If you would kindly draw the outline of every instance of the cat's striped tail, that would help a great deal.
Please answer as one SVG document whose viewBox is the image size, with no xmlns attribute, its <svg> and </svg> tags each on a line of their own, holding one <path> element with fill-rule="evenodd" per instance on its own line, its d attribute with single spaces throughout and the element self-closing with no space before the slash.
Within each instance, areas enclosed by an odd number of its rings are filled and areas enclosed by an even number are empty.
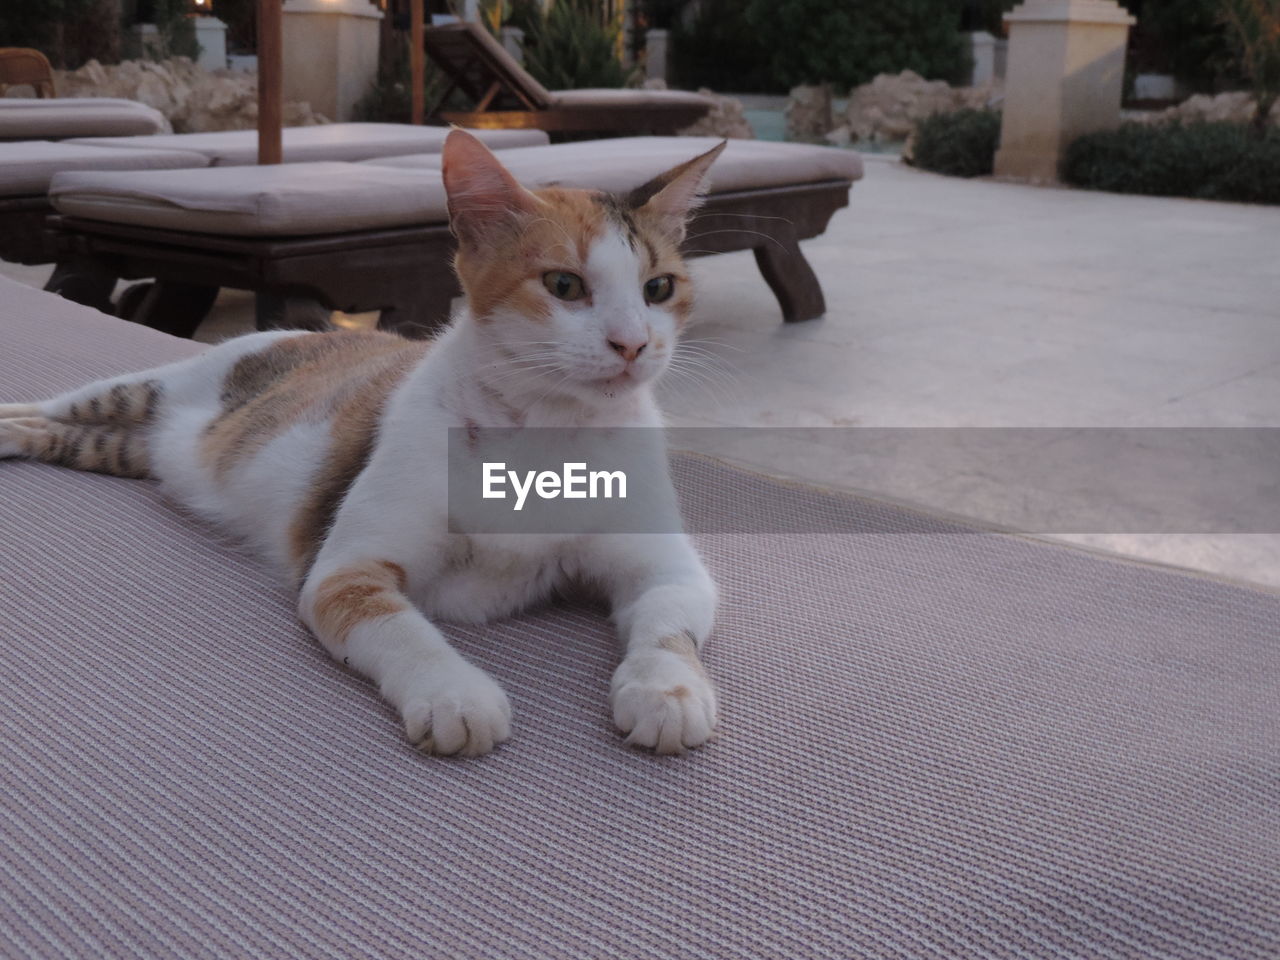
<svg viewBox="0 0 1280 960">
<path fill-rule="evenodd" d="M 159 381 L 116 379 L 95 383 L 57 398 L 36 404 L 0 404 L 0 458 L 23 457 L 76 469 L 135 478 L 150 477 L 148 433 L 159 407 L 161 388 Z"/>
</svg>

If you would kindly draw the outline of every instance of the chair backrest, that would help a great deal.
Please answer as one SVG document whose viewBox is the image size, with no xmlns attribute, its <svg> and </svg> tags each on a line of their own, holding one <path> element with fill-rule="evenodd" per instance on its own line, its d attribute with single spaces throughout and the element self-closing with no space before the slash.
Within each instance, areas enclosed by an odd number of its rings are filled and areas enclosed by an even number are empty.
<svg viewBox="0 0 1280 960">
<path fill-rule="evenodd" d="M 52 98 L 56 97 L 51 66 L 47 58 L 37 50 L 27 48 L 5 47 L 0 49 L 0 96 L 11 86 L 30 85 L 35 89 L 37 98 Z"/>
<path fill-rule="evenodd" d="M 424 44 L 426 53 L 464 93 L 477 100 L 482 99 L 495 81 L 508 93 L 524 103 L 530 109 L 542 110 L 551 107 L 553 96 L 519 64 L 482 25 L 471 22 L 458 22 L 426 28 L 424 32 Z"/>
</svg>

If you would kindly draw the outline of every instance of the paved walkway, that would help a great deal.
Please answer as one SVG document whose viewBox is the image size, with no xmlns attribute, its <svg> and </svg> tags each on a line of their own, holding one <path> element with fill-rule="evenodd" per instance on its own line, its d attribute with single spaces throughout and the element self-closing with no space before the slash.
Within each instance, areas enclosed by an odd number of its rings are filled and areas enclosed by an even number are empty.
<svg viewBox="0 0 1280 960">
<path fill-rule="evenodd" d="M 663 398 L 676 423 L 696 426 L 841 427 L 1057 427 L 1280 426 L 1280 208 L 1135 197 L 945 178 L 912 170 L 888 159 L 869 158 L 866 176 L 824 236 L 805 245 L 824 287 L 830 312 L 820 321 L 785 327 L 750 254 L 731 254 L 694 262 L 700 288 L 689 376 L 670 378 Z M 907 468 L 850 469 L 847 432 L 772 431 L 755 435 L 750 447 L 718 451 L 766 470 L 862 490 L 971 516 L 1003 520 L 999 487 L 920 475 Z M 1092 546 L 1280 586 L 1280 535 L 1248 535 L 1096 535 L 1071 538 Z M 202 333 L 205 338 L 245 329 L 252 311 L 247 296 L 225 294 Z M 38 284 L 47 271 L 0 265 L 9 274 Z M 1274 487 L 1275 478 L 1259 476 L 1258 485 Z"/>
</svg>

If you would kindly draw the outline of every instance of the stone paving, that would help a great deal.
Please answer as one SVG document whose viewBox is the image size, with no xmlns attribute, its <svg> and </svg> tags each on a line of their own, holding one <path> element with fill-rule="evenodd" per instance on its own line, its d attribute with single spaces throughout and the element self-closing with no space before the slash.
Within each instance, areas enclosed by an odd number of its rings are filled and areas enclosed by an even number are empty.
<svg viewBox="0 0 1280 960">
<path fill-rule="evenodd" d="M 694 426 L 843 427 L 1059 427 L 1280 426 L 1280 209 L 951 179 L 912 170 L 888 158 L 868 157 L 867 174 L 824 236 L 804 245 L 825 289 L 829 312 L 819 321 L 784 327 L 775 302 L 747 252 L 694 261 L 700 299 L 690 335 L 701 369 L 664 384 L 663 401 L 675 424 Z M 991 520 L 1002 518 L 999 488 L 911 474 L 908 468 L 852 473 L 848 467 L 846 431 L 773 431 L 757 434 L 751 449 L 715 451 L 764 470 Z M 1093 534 L 1069 538 L 1089 546 L 1280 587 L 1280 535 L 1263 533 L 1225 535 Z M 249 328 L 252 301 L 244 294 L 225 293 L 200 335 L 209 340 Z M 40 284 L 48 270 L 0 265 L 0 272 Z M 1258 476 L 1259 489 L 1274 488 L 1275 476 Z"/>
</svg>

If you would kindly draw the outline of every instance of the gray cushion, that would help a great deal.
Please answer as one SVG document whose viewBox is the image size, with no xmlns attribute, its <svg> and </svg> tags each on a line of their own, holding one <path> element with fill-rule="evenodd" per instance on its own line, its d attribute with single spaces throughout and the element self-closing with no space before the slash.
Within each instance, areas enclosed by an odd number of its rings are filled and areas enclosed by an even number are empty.
<svg viewBox="0 0 1280 960">
<path fill-rule="evenodd" d="M 415 153 L 439 153 L 449 128 L 385 123 L 343 123 L 287 128 L 282 132 L 284 162 L 331 161 L 353 161 Z M 148 138 L 148 145 L 193 151 L 205 154 L 214 166 L 247 165 L 257 163 L 257 132 L 253 130 L 178 134 Z M 533 146 L 548 143 L 547 133 L 535 130 L 473 131 L 494 149 L 515 146 Z M 102 146 L 137 147 L 135 138 L 83 138 L 75 142 Z"/>
<path fill-rule="evenodd" d="M 197 173 L 177 171 L 143 177 L 108 173 L 68 173 L 56 177 L 49 193 L 58 211 L 77 216 L 179 230 L 231 235 L 305 235 L 447 221 L 447 203 L 440 178 L 438 154 L 419 155 L 356 164 L 322 163 L 217 168 Z M 502 150 L 502 160 L 522 182 L 534 187 L 554 185 L 624 191 L 718 144 L 715 138 L 653 138 L 593 141 Z M 711 170 L 712 193 L 830 180 L 852 180 L 862 176 L 861 158 L 854 152 L 825 147 L 733 140 Z"/>
<path fill-rule="evenodd" d="M 967 532 L 885 504 L 784 484 L 702 460 L 679 460 L 676 475 L 691 521 L 705 530 L 823 515 L 864 535 L 703 535 L 698 542 L 722 590 L 721 616 L 705 658 L 724 700 L 720 736 L 691 756 L 659 759 L 625 748 L 606 720 L 606 690 L 616 654 L 612 630 L 598 609 L 561 604 L 486 626 L 444 626 L 446 634 L 509 689 L 516 715 L 514 739 L 485 760 L 445 762 L 415 753 L 373 688 L 333 664 L 298 624 L 292 596 L 256 562 L 162 499 L 154 485 L 18 462 L 0 462 L 0 759 L 4 945 L 13 957 L 419 957 L 653 960 L 657 958 L 949 958 L 1263 960 L 1280 956 L 1280 780 L 1277 775 L 1280 596 L 1011 537 Z M 43 397 L 92 379 L 190 356 L 200 348 L 0 279 L 0 400 Z"/>
<path fill-rule="evenodd" d="M 306 163 L 269 166 L 239 166 L 151 173 L 145 175 L 95 172 L 58 174 L 50 187 L 50 198 L 56 210 L 70 215 L 177 230 L 237 236 L 270 236 L 336 233 L 418 223 L 447 222 L 447 204 L 438 170 L 406 170 L 345 163 Z"/>
<path fill-rule="evenodd" d="M 720 139 L 699 137 L 634 137 L 566 143 L 534 148 L 518 148 L 502 151 L 501 162 L 523 183 L 532 187 L 557 186 L 622 191 L 632 189 L 654 176 L 717 145 Z M 862 158 L 855 151 L 808 145 L 733 139 L 713 166 L 709 175 L 710 192 L 715 193 L 830 180 L 858 180 L 863 174 Z M 439 169 L 439 156 L 425 154 L 373 160 L 367 164 L 401 168 Z"/>
<path fill-rule="evenodd" d="M 0 140 L 51 139 L 104 136 L 110 137 L 161 134 L 171 129 L 168 122 L 159 111 L 135 101 L 112 98 L 78 98 L 56 99 L 0 98 Z"/>
<path fill-rule="evenodd" d="M 667 107 L 672 108 L 703 107 L 709 109 L 715 104 L 710 98 L 697 93 L 684 91 L 604 88 L 588 88 L 583 89 L 556 91 L 552 93 L 552 104 L 557 107 L 601 107 L 615 109 L 638 108 L 651 109 Z"/>
<path fill-rule="evenodd" d="M 63 142 L 22 141 L 0 144 L 0 196 L 6 197 L 44 194 L 48 190 L 52 176 L 61 171 L 88 170 L 152 170 L 206 167 L 209 161 L 203 155 L 172 150 L 136 149 L 108 149 Z"/>
</svg>

